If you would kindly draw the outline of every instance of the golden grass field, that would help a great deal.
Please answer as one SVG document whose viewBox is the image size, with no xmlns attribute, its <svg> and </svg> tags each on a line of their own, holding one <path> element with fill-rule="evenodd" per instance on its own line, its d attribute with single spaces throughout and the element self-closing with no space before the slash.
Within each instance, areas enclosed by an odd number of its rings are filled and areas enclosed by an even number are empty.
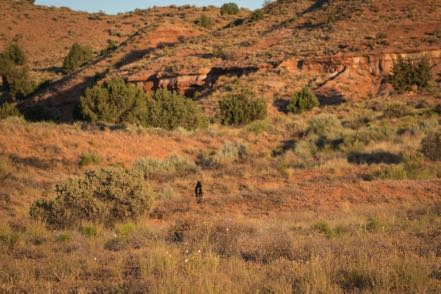
<svg viewBox="0 0 441 294">
<path fill-rule="evenodd" d="M 31 123 L 15 117 L 0 121 L 1 178 L 0 193 L 0 290 L 7 293 L 326 293 L 440 293 L 441 287 L 441 163 L 422 159 L 404 180 L 372 176 L 386 169 L 406 165 L 404 157 L 395 162 L 396 156 L 419 154 L 421 138 L 439 127 L 440 115 L 431 110 L 440 100 L 435 96 L 406 95 L 387 99 L 380 98 L 325 107 L 300 115 L 276 115 L 241 128 L 233 128 L 214 125 L 199 131 L 168 131 L 130 126 L 95 126 L 84 123 L 60 124 L 45 122 Z M 150 174 L 147 180 L 156 196 L 155 208 L 140 219 L 117 224 L 114 228 L 86 222 L 72 229 L 53 230 L 29 218 L 29 206 L 38 198 L 54 198 L 54 186 L 70 177 L 80 176 L 87 170 L 116 165 L 132 168 L 137 160 L 148 157 L 165 161 L 173 154 L 197 166 L 189 172 L 163 170 Z M 320 132 L 329 138 L 342 136 L 350 139 L 337 149 L 325 147 L 311 155 L 309 142 Z M 192 192 L 198 179 L 203 181 L 204 201 L 198 206 Z M 224 146 L 246 146 L 246 155 L 238 157 Z M 99 158 L 91 164 L 79 164 L 82 156 Z M 360 153 L 358 162 L 348 155 Z"/>
</svg>

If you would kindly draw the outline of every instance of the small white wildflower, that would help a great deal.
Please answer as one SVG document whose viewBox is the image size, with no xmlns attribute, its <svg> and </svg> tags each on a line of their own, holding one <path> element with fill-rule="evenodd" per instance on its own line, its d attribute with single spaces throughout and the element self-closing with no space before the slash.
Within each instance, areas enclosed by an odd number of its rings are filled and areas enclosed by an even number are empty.
<svg viewBox="0 0 441 294">
<path fill-rule="evenodd" d="M 185 263 L 189 262 L 188 261 L 188 259 L 185 259 Z"/>
<path fill-rule="evenodd" d="M 196 251 L 199 253 L 201 253 L 201 250 Z"/>
<path fill-rule="evenodd" d="M 226 228 L 226 231 L 229 231 L 229 228 Z"/>
<path fill-rule="evenodd" d="M 95 256 L 94 260 L 96 261 L 97 259 Z"/>
</svg>

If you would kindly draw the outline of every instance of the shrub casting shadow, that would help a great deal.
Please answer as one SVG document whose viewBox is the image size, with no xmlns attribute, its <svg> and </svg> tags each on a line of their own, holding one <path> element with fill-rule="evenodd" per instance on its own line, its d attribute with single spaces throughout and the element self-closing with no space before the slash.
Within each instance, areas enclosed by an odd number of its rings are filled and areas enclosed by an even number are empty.
<svg viewBox="0 0 441 294">
<path fill-rule="evenodd" d="M 356 164 L 377 164 L 381 163 L 390 164 L 396 164 L 401 163 L 403 159 L 401 155 L 397 155 L 389 152 L 380 152 L 366 153 L 356 152 L 352 152 L 348 155 L 347 159 L 349 163 Z"/>
</svg>

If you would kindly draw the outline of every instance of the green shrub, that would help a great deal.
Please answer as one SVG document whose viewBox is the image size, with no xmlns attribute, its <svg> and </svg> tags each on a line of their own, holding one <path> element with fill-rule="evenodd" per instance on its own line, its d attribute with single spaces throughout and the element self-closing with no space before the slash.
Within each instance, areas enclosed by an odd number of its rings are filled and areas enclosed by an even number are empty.
<svg viewBox="0 0 441 294">
<path fill-rule="evenodd" d="M 421 145 L 421 152 L 429 159 L 433 161 L 436 161 L 441 160 L 441 131 L 437 131 L 439 132 L 434 132 L 430 133 L 422 140 Z"/>
<path fill-rule="evenodd" d="M 22 49 L 18 44 L 13 43 L 8 45 L 2 54 L 5 59 L 10 61 L 15 65 L 25 65 L 27 61 L 27 57 Z"/>
<path fill-rule="evenodd" d="M 15 104 L 6 102 L 0 106 L 0 120 L 9 117 L 13 116 L 20 117 L 22 116 L 18 109 L 17 109 Z"/>
<path fill-rule="evenodd" d="M 401 180 L 407 179 L 408 177 L 407 171 L 403 165 L 395 165 L 393 166 L 387 167 L 387 168 L 377 174 L 377 177 L 381 179 Z"/>
<path fill-rule="evenodd" d="M 251 15 L 248 20 L 250 22 L 256 22 L 263 19 L 264 15 L 264 11 L 261 9 L 256 9 Z"/>
<path fill-rule="evenodd" d="M 220 11 L 222 16 L 223 15 L 234 15 L 239 13 L 240 11 L 240 10 L 237 4 L 232 2 L 228 3 L 226 3 L 222 5 Z"/>
<path fill-rule="evenodd" d="M 96 165 L 101 163 L 102 159 L 98 154 L 92 153 L 85 153 L 80 156 L 80 160 L 79 163 L 80 167 L 83 167 L 91 165 Z"/>
<path fill-rule="evenodd" d="M 96 236 L 98 234 L 98 230 L 96 226 L 90 225 L 86 225 L 81 227 L 80 231 L 83 236 L 90 237 Z"/>
<path fill-rule="evenodd" d="M 260 120 L 265 118 L 267 114 L 267 106 L 264 100 L 255 98 L 255 93 L 247 89 L 242 88 L 235 91 L 229 94 L 222 99 L 219 103 L 218 117 L 221 123 L 225 125 L 235 125 L 237 126 L 247 124 L 251 122 L 256 120 Z"/>
<path fill-rule="evenodd" d="M 82 66 L 91 61 L 92 61 L 93 57 L 93 53 L 91 49 L 87 47 L 84 47 L 76 43 L 72 45 L 68 54 L 65 58 L 63 62 L 63 68 L 66 74 L 71 74 Z"/>
<path fill-rule="evenodd" d="M 14 98 L 18 99 L 22 99 L 29 95 L 36 89 L 36 85 L 30 75 L 28 68 L 24 67 L 12 67 L 6 77 L 6 86 L 8 90 L 10 95 Z"/>
<path fill-rule="evenodd" d="M 146 104 L 147 97 L 146 96 L 142 89 L 130 84 L 126 84 L 122 78 L 112 78 L 111 80 L 101 85 L 97 85 L 86 90 L 84 95 L 80 98 L 80 110 L 83 118 L 94 123 L 99 121 L 111 123 L 139 123 L 144 124 L 147 111 Z"/>
<path fill-rule="evenodd" d="M 335 137 L 337 132 L 341 129 L 341 122 L 335 115 L 323 113 L 313 117 L 308 123 L 309 127 L 308 132 L 318 135 L 320 137 L 331 138 Z"/>
<path fill-rule="evenodd" d="M 374 178 L 385 179 L 399 180 L 408 179 L 412 179 L 416 180 L 421 179 L 428 179 L 433 178 L 438 176 L 436 170 L 427 166 L 424 162 L 423 158 L 419 155 L 404 155 L 402 164 L 389 166 L 382 171 L 374 174 Z"/>
<path fill-rule="evenodd" d="M 298 92 L 296 92 L 290 100 L 287 108 L 289 112 L 296 113 L 296 114 L 311 110 L 315 107 L 317 107 L 320 105 L 319 101 L 315 95 L 309 87 L 304 87 L 303 89 Z"/>
<path fill-rule="evenodd" d="M 137 160 L 134 164 L 134 171 L 140 174 L 145 178 L 147 178 L 153 175 L 166 175 L 164 174 L 182 176 L 187 175 L 193 173 L 197 171 L 197 167 L 194 161 L 181 157 L 175 155 L 163 160 L 148 157 Z"/>
<path fill-rule="evenodd" d="M 334 236 L 334 233 L 332 229 L 328 223 L 320 221 L 315 223 L 311 226 L 311 229 L 319 233 L 324 234 L 328 237 L 330 237 Z"/>
<path fill-rule="evenodd" d="M 207 126 L 207 120 L 198 105 L 192 100 L 184 98 L 175 92 L 171 92 L 163 89 L 151 92 L 151 96 L 147 103 L 147 110 L 146 125 L 171 130 L 181 127 L 190 130 L 191 130 Z"/>
<path fill-rule="evenodd" d="M 60 234 L 55 237 L 55 241 L 60 243 L 64 243 L 70 241 L 72 239 L 70 234 L 66 233 L 62 233 Z"/>
<path fill-rule="evenodd" d="M 116 42 L 112 39 L 108 39 L 107 43 L 106 52 L 110 52 L 115 50 L 115 48 L 116 50 L 118 46 Z"/>
<path fill-rule="evenodd" d="M 377 218 L 371 218 L 366 225 L 366 230 L 369 230 L 367 231 L 372 232 L 379 231 L 382 225 L 379 219 Z"/>
<path fill-rule="evenodd" d="M 47 222 L 47 224 L 56 228 L 62 228 L 80 225 L 85 222 L 100 223 L 107 225 L 112 225 L 118 222 L 137 218 L 152 208 L 154 198 L 149 188 L 141 177 L 135 175 L 122 168 L 108 168 L 95 171 L 89 171 L 82 177 L 69 179 L 63 183 L 56 186 L 57 197 L 52 201 L 38 200 L 33 203 L 30 209 L 30 214 L 33 219 L 41 220 Z"/>
<path fill-rule="evenodd" d="M 394 63 L 391 75 L 390 76 L 390 82 L 396 91 L 400 93 L 411 91 L 414 86 L 421 90 L 427 88 L 430 80 L 432 79 L 432 75 L 429 62 L 426 58 L 422 58 L 417 61 L 413 61 L 410 59 L 405 60 L 400 57 Z"/>
<path fill-rule="evenodd" d="M 212 18 L 204 14 L 203 14 L 195 21 L 195 25 L 196 24 L 202 27 L 209 29 L 213 26 L 213 22 Z"/>
<path fill-rule="evenodd" d="M 26 61 L 26 57 L 24 53 L 19 46 L 15 44 L 10 44 L 0 55 L 0 75 L 2 79 L 2 84 L 3 88 L 7 90 L 10 95 L 14 98 L 20 99 L 25 97 L 30 94 L 35 90 L 36 86 L 30 75 L 29 70 L 25 65 Z"/>
</svg>

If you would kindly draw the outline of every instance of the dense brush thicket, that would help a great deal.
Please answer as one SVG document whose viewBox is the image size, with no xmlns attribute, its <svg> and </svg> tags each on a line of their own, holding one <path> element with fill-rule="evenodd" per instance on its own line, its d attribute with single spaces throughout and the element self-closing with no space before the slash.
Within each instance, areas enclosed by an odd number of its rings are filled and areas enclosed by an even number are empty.
<svg viewBox="0 0 441 294">
<path fill-rule="evenodd" d="M 35 89 L 36 85 L 30 75 L 28 67 L 26 65 L 27 59 L 25 54 L 21 47 L 16 44 L 10 44 L 0 55 L 0 75 L 2 79 L 2 85 L 12 98 L 17 99 L 21 99 L 32 93 Z"/>
<path fill-rule="evenodd" d="M 63 228 L 76 226 L 86 222 L 90 222 L 103 224 L 107 226 L 111 226 L 118 222 L 130 219 L 135 219 L 151 209 L 154 201 L 154 197 L 149 187 L 141 177 L 121 168 L 108 168 L 95 171 L 89 171 L 82 177 L 70 179 L 56 187 L 57 196 L 54 200 L 48 201 L 40 199 L 33 203 L 30 209 L 30 214 L 33 219 L 44 221 L 50 226 L 57 228 Z"/>
<path fill-rule="evenodd" d="M 429 62 L 426 57 L 416 61 L 409 59 L 404 59 L 400 57 L 394 63 L 392 72 L 390 78 L 390 82 L 394 88 L 397 92 L 402 93 L 410 91 L 415 87 L 420 90 L 427 88 L 432 77 L 431 69 Z"/>
<path fill-rule="evenodd" d="M 304 87 L 303 89 L 298 92 L 295 93 L 290 100 L 287 108 L 289 112 L 296 113 L 296 114 L 311 110 L 315 107 L 319 106 L 319 101 L 313 92 L 309 87 Z"/>
<path fill-rule="evenodd" d="M 222 99 L 219 103 L 219 108 L 218 117 L 221 123 L 225 125 L 244 125 L 249 123 L 255 120 L 264 119 L 267 114 L 267 106 L 264 100 L 260 99 L 256 99 L 255 93 L 247 89 L 239 89 L 229 94 Z"/>
<path fill-rule="evenodd" d="M 87 120 L 92 122 L 125 123 L 132 123 L 171 130 L 181 127 L 190 130 L 205 126 L 208 122 L 195 102 L 185 98 L 176 93 L 165 90 L 158 90 L 151 93 L 151 97 L 147 97 L 143 90 L 134 85 L 128 84 L 121 78 L 114 78 L 109 81 L 100 85 L 87 89 L 80 102 L 81 115 Z"/>
<path fill-rule="evenodd" d="M 66 74 L 71 74 L 82 66 L 91 61 L 92 61 L 93 57 L 93 53 L 91 49 L 87 47 L 80 45 L 76 43 L 72 45 L 68 54 L 65 58 L 63 64 L 63 68 Z"/>
<path fill-rule="evenodd" d="M 145 94 L 142 90 L 134 85 L 129 85 L 121 78 L 114 78 L 109 81 L 86 90 L 84 95 L 80 98 L 80 107 L 82 115 L 85 119 L 94 123 L 99 121 L 113 123 L 135 123 L 142 124 L 145 119 L 147 98 Z"/>
<path fill-rule="evenodd" d="M 151 93 L 151 96 L 147 104 L 147 108 L 146 125 L 171 130 L 182 127 L 188 130 L 191 130 L 206 126 L 207 120 L 198 105 L 193 101 L 185 98 L 176 93 L 161 89 Z"/>
</svg>

